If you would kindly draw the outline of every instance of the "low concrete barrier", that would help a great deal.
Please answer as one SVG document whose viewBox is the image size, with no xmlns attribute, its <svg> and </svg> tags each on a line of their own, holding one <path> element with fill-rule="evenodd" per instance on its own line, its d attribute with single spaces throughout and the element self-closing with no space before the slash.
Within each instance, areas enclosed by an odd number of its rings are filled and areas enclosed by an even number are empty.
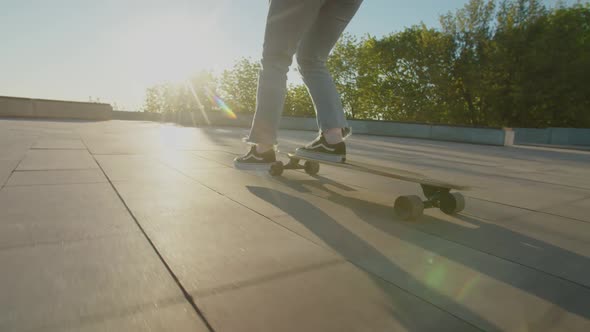
<svg viewBox="0 0 590 332">
<path fill-rule="evenodd" d="M 314 118 L 292 117 L 283 117 L 280 122 L 280 126 L 282 129 L 297 130 L 317 131 L 318 129 L 317 120 Z"/>
<path fill-rule="evenodd" d="M 349 124 L 353 129 L 353 133 L 386 136 L 417 138 L 504 146 L 515 144 L 574 146 L 590 147 L 590 129 L 578 128 L 480 128 L 381 121 L 349 120 Z M 113 111 L 111 106 L 107 104 L 24 98 L 0 96 L 0 117 L 52 118 L 61 119 L 104 120 L 114 119 L 125 120 L 154 121 L 174 122 L 182 125 L 199 127 L 212 125 L 219 126 L 249 127 L 252 122 L 253 114 L 237 114 L 237 118 L 231 118 L 221 112 L 183 112 L 168 114 L 164 114 L 141 112 L 129 112 Z M 283 117 L 281 121 L 281 129 L 317 131 L 317 123 L 315 118 L 291 117 Z"/>
<path fill-rule="evenodd" d="M 362 134 L 399 137 L 417 138 L 460 142 L 504 146 L 513 144 L 514 134 L 510 128 L 479 128 L 423 124 L 380 121 L 348 120 L 349 124 L 353 129 L 353 133 Z M 152 113 L 139 113 L 135 115 L 121 114 L 126 112 L 114 112 L 114 118 L 119 119 L 172 122 L 188 126 L 195 126 L 199 127 L 211 125 L 218 126 L 243 127 L 250 127 L 253 118 L 252 114 L 237 114 L 237 118 L 230 118 L 220 112 L 183 112 L 167 114 L 163 114 L 158 118 Z M 290 117 L 282 117 L 280 125 L 280 129 L 318 131 L 316 118 Z"/>
<path fill-rule="evenodd" d="M 186 112 L 166 113 L 130 112 L 123 112 L 117 111 L 113 113 L 115 119 L 124 120 L 158 121 L 165 122 L 173 122 L 185 126 L 204 127 L 212 125 L 217 126 L 247 127 L 251 125 L 252 115 L 246 114 L 239 114 L 236 118 L 232 118 L 220 112 L 208 112 L 204 113 L 200 112 Z M 136 113 L 132 115 L 123 113 Z"/>
<path fill-rule="evenodd" d="M 424 138 L 428 139 L 431 138 L 432 130 L 432 126 L 425 124 L 393 122 L 351 120 L 349 120 L 349 125 L 353 128 L 353 132 L 372 135 L 391 136 L 414 138 Z"/>
<path fill-rule="evenodd" d="M 515 128 L 515 144 L 532 145 L 547 145 L 570 146 L 577 146 L 590 147 L 590 129 L 582 128 L 543 128 L 539 129 L 535 128 Z"/>
<path fill-rule="evenodd" d="M 8 117 L 13 116 L 34 117 L 34 110 L 32 101 L 29 99 L 20 98 L 4 97 L 0 97 L 0 116 Z"/>
<path fill-rule="evenodd" d="M 0 116 L 5 117 L 47 118 L 68 119 L 93 120 L 109 120 L 112 116 L 112 108 L 109 104 L 78 102 L 38 99 L 20 98 L 0 96 Z"/>
<path fill-rule="evenodd" d="M 515 144 L 538 144 L 577 145 L 590 146 L 590 129 L 553 128 L 541 129 L 518 128 L 514 130 L 507 128 L 480 128 L 381 121 L 355 120 L 349 120 L 349 124 L 353 129 L 353 133 L 386 136 L 417 138 L 503 146 Z M 237 114 L 237 118 L 232 118 L 221 112 L 183 112 L 164 114 L 141 112 L 129 112 L 113 111 L 110 105 L 106 104 L 9 97 L 0 97 L 0 117 L 20 117 L 101 120 L 111 119 L 172 122 L 187 126 L 194 126 L 199 127 L 212 125 L 220 126 L 249 127 L 252 122 L 253 114 Z M 281 121 L 281 129 L 317 131 L 317 123 L 315 118 L 291 117 L 283 117 Z"/>
<path fill-rule="evenodd" d="M 349 124 L 353 129 L 353 133 L 386 136 L 417 138 L 450 141 L 503 146 L 513 144 L 514 132 L 509 128 L 478 128 L 454 126 L 432 125 L 426 124 L 380 121 L 348 120 Z M 281 121 L 281 129 L 309 130 L 314 131 L 318 130 L 315 118 L 296 118 L 284 117 Z"/>
<path fill-rule="evenodd" d="M 434 125 L 413 123 L 409 123 L 378 121 L 349 120 L 349 124 L 353 129 L 353 133 L 357 133 L 375 135 L 429 139 L 436 140 L 462 142 L 478 144 L 495 145 L 511 145 L 513 141 L 513 134 L 510 128 L 479 128 L 455 126 Z"/>
<path fill-rule="evenodd" d="M 137 112 L 121 111 L 112 111 L 112 119 L 119 120 L 143 121 L 161 121 L 161 114 L 159 113 Z"/>
</svg>

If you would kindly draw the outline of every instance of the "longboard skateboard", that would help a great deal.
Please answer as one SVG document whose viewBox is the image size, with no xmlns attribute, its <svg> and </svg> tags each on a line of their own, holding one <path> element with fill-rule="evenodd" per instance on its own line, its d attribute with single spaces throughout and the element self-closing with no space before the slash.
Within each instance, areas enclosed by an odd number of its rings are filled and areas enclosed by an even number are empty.
<svg viewBox="0 0 590 332">
<path fill-rule="evenodd" d="M 427 200 L 422 200 L 421 196 L 411 195 L 401 196 L 396 199 L 394 205 L 394 212 L 400 219 L 407 220 L 416 220 L 422 216 L 424 209 L 431 208 L 438 208 L 443 212 L 450 215 L 456 214 L 462 211 L 465 206 L 465 200 L 463 194 L 456 192 L 451 192 L 451 190 L 469 190 L 468 186 L 450 183 L 430 178 L 418 173 L 393 168 L 378 166 L 360 162 L 350 161 L 343 163 L 339 163 L 301 157 L 291 153 L 286 153 L 289 161 L 286 165 L 281 161 L 275 162 L 268 171 L 273 176 L 280 176 L 286 170 L 303 170 L 310 175 L 316 175 L 320 169 L 320 164 L 324 164 L 404 181 L 416 183 L 420 185 Z"/>
</svg>

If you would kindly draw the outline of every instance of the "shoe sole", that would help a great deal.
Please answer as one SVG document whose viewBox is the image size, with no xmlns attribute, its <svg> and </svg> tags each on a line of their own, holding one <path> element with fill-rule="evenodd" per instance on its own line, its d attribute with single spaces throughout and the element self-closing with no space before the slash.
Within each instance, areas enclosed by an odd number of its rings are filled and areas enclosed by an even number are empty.
<svg viewBox="0 0 590 332">
<path fill-rule="evenodd" d="M 235 169 L 248 171 L 248 170 L 257 171 L 269 171 L 273 163 L 242 163 L 234 161 L 234 167 Z"/>
<path fill-rule="evenodd" d="M 335 155 L 324 153 L 315 152 L 311 152 L 299 149 L 295 151 L 295 155 L 302 158 L 335 163 L 344 163 L 346 159 L 345 156 L 339 155 Z"/>
</svg>

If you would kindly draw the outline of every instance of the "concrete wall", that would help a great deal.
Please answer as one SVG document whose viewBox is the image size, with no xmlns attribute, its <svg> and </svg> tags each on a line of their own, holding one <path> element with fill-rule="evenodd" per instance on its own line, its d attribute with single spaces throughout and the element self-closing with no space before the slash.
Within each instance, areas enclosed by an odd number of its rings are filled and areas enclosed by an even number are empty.
<svg viewBox="0 0 590 332">
<path fill-rule="evenodd" d="M 112 107 L 108 104 L 77 102 L 50 100 L 9 97 L 0 96 L 0 117 L 16 117 L 39 118 L 74 119 L 89 120 L 107 120 L 112 118 Z"/>
<path fill-rule="evenodd" d="M 423 124 L 377 121 L 349 120 L 349 124 L 353 129 L 353 133 L 374 135 L 429 139 L 493 145 L 512 145 L 514 134 L 511 129 L 505 128 L 479 128 Z M 317 131 L 317 124 L 315 118 L 296 118 L 284 117 L 281 121 L 281 129 L 288 129 Z"/>
<path fill-rule="evenodd" d="M 590 129 L 578 128 L 545 128 L 541 129 L 531 128 L 515 128 L 515 144 L 542 145 L 576 146 L 590 147 Z"/>
<path fill-rule="evenodd" d="M 510 129 L 494 128 L 479 128 L 451 126 L 422 124 L 378 121 L 372 121 L 350 120 L 349 123 L 353 129 L 353 133 L 388 136 L 429 139 L 436 140 L 450 141 L 492 145 L 512 145 L 512 132 Z"/>
<path fill-rule="evenodd" d="M 422 124 L 376 121 L 349 120 L 349 124 L 353 129 L 353 133 L 386 136 L 417 138 L 450 141 L 503 146 L 513 144 L 514 134 L 511 129 L 493 128 L 476 128 Z M 204 114 L 199 112 L 170 114 L 163 115 L 156 119 L 154 114 L 146 113 L 138 113 L 134 115 L 124 114 L 128 112 L 113 112 L 116 119 L 172 122 L 184 125 L 201 127 L 210 125 L 219 126 L 250 127 L 252 120 L 252 114 L 238 114 L 236 119 L 229 118 L 221 112 L 208 112 Z M 317 123 L 315 118 L 283 117 L 280 124 L 281 129 L 318 131 Z"/>
<path fill-rule="evenodd" d="M 145 121 L 161 121 L 161 114 L 157 113 L 138 112 L 118 111 L 112 111 L 112 119 L 119 120 Z"/>
<path fill-rule="evenodd" d="M 516 144 L 573 146 L 590 147 L 590 129 L 564 128 L 517 128 L 513 130 L 505 128 L 476 128 L 466 127 L 378 121 L 348 120 L 354 133 L 387 136 L 430 139 L 502 146 Z M 159 114 L 139 112 L 127 112 L 113 111 L 110 105 L 106 104 L 9 97 L 0 96 L 0 117 L 52 118 L 61 119 L 106 120 L 110 119 L 173 122 L 188 126 L 206 126 L 210 125 L 223 126 L 250 127 L 252 120 L 252 114 L 238 114 L 236 119 L 231 118 L 220 112 L 209 112 L 205 114 L 199 112 L 172 114 Z M 315 118 L 284 117 L 281 121 L 281 128 L 286 129 L 317 131 L 317 124 Z"/>
</svg>

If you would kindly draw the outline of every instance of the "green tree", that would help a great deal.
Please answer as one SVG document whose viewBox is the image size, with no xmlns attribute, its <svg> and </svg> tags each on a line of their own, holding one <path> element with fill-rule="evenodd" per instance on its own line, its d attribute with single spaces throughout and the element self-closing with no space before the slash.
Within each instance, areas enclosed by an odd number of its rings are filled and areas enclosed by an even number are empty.
<svg viewBox="0 0 590 332">
<path fill-rule="evenodd" d="M 461 122 L 473 125 L 484 125 L 489 115 L 486 95 L 487 81 L 490 74 L 489 57 L 494 30 L 493 25 L 495 9 L 495 2 L 491 0 L 472 0 L 454 14 L 450 13 L 441 17 L 442 31 L 453 38 L 454 49 L 453 70 L 453 78 L 455 86 L 464 102 L 465 111 L 455 115 L 456 122 L 460 119 L 469 119 Z"/>
<path fill-rule="evenodd" d="M 327 66 L 333 77 L 335 83 L 342 99 L 344 109 L 348 117 L 352 119 L 369 117 L 367 110 L 363 108 L 363 96 L 366 91 L 363 87 L 360 82 L 363 76 L 363 62 L 369 59 L 366 55 L 361 54 L 361 46 L 364 41 L 360 41 L 355 37 L 348 34 L 344 34 L 334 48 L 327 62 Z"/>
<path fill-rule="evenodd" d="M 496 98 L 498 102 L 496 113 L 501 115 L 503 122 L 511 126 L 541 127 L 552 126 L 589 126 L 590 122 L 587 113 L 590 91 L 586 82 L 587 73 L 590 69 L 590 8 L 588 4 L 584 5 L 577 4 L 569 8 L 562 6 L 549 11 L 536 0 L 504 1 L 498 14 L 498 31 L 495 37 L 497 48 L 495 56 L 496 71 L 504 76 L 495 85 Z"/>
<path fill-rule="evenodd" d="M 373 68 L 378 68 L 379 73 L 376 88 L 380 94 L 388 96 L 380 107 L 389 111 L 383 117 L 390 120 L 429 122 L 447 122 L 456 96 L 453 92 L 451 76 L 452 64 L 452 41 L 450 37 L 433 29 L 428 28 L 424 24 L 408 28 L 401 32 L 387 36 L 376 43 L 380 57 L 379 63 Z"/>
<path fill-rule="evenodd" d="M 157 113 L 161 113 L 163 109 L 164 100 L 163 99 L 158 86 L 157 86 L 147 88 L 146 95 L 146 99 L 142 111 L 147 112 Z"/>
<path fill-rule="evenodd" d="M 235 64 L 231 70 L 224 71 L 220 79 L 220 90 L 221 96 L 228 105 L 236 112 L 244 112 L 251 113 L 255 111 L 258 76 L 261 68 L 260 64 L 247 58 L 242 58 Z"/>
<path fill-rule="evenodd" d="M 302 85 L 290 85 L 288 88 L 286 97 L 284 110 L 283 114 L 289 116 L 314 116 L 315 112 L 314 107 L 306 86 Z"/>
<path fill-rule="evenodd" d="M 191 77 L 187 83 L 182 88 L 183 95 L 190 100 L 189 105 L 189 109 L 192 111 L 198 110 L 199 111 L 206 111 L 208 112 L 218 110 L 218 106 L 212 98 L 216 93 L 218 89 L 218 82 L 214 75 L 208 71 L 201 71 Z"/>
<path fill-rule="evenodd" d="M 336 45 L 327 63 L 339 91 L 348 118 L 476 125 L 537 127 L 554 126 L 590 127 L 590 85 L 586 83 L 590 65 L 590 4 L 567 6 L 563 4 L 548 10 L 540 0 L 470 0 L 463 8 L 441 17 L 441 28 L 437 29 L 421 24 L 379 38 L 371 36 L 357 37 L 345 34 Z M 256 104 L 256 93 L 260 64 L 243 57 L 232 68 L 223 72 L 218 82 L 211 73 L 203 72 L 196 75 L 186 84 L 161 84 L 147 89 L 144 111 L 170 114 L 182 114 L 202 110 L 213 111 L 218 108 L 213 97 L 219 95 L 236 112 L 254 112 Z M 284 111 L 285 115 L 312 116 L 315 110 L 304 85 L 292 85 L 288 88 Z"/>
</svg>

